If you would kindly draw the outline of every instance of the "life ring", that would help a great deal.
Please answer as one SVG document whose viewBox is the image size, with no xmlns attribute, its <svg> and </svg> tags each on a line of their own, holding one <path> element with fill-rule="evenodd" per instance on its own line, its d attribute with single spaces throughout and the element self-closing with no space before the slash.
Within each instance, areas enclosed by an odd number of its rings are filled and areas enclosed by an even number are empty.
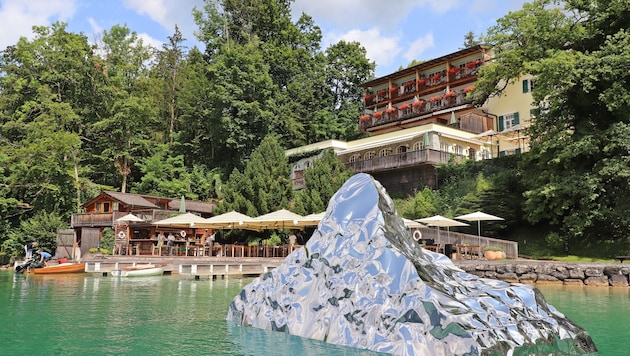
<svg viewBox="0 0 630 356">
<path fill-rule="evenodd" d="M 422 235 L 420 231 L 419 230 L 415 230 L 413 234 L 413 237 L 415 241 L 419 241 L 422 237 Z"/>
<path fill-rule="evenodd" d="M 181 236 L 184 237 L 186 236 L 186 231 L 182 230 L 180 233 Z"/>
<path fill-rule="evenodd" d="M 124 239 L 126 236 L 125 232 L 124 231 L 120 231 L 118 235 L 118 236 L 120 239 Z"/>
</svg>

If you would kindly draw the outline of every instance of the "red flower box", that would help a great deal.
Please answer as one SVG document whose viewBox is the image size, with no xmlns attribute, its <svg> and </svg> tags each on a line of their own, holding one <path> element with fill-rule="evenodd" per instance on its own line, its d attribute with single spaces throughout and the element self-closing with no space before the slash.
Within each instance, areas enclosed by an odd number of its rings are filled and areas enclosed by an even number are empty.
<svg viewBox="0 0 630 356">
<path fill-rule="evenodd" d="M 459 68 L 453 67 L 454 68 L 450 68 L 448 72 L 449 72 L 449 74 L 453 75 L 458 73 L 459 72 Z"/>
<path fill-rule="evenodd" d="M 399 87 L 395 86 L 395 87 L 390 88 L 390 92 L 393 93 L 399 90 Z"/>
<path fill-rule="evenodd" d="M 450 90 L 450 91 L 446 93 L 444 97 L 447 98 L 453 97 L 456 96 L 456 92 L 452 90 Z"/>
<path fill-rule="evenodd" d="M 371 95 L 365 95 L 364 98 L 365 101 L 369 101 L 374 97 Z"/>
<path fill-rule="evenodd" d="M 475 87 L 474 85 L 470 85 L 470 86 L 464 88 L 464 92 L 467 93 L 472 91 L 472 89 L 473 91 Z"/>
<path fill-rule="evenodd" d="M 412 86 L 416 83 L 415 82 L 413 79 L 412 81 L 408 81 L 403 83 L 403 87 L 407 88 Z"/>
<path fill-rule="evenodd" d="M 418 86 L 424 86 L 426 84 L 426 80 L 424 79 L 419 79 L 417 82 Z"/>
<path fill-rule="evenodd" d="M 441 74 L 439 73 L 434 74 L 432 77 L 434 80 L 438 80 L 441 79 Z"/>
<path fill-rule="evenodd" d="M 441 95 L 437 95 L 432 97 L 428 100 L 431 102 L 435 102 L 438 101 L 442 99 L 442 96 Z"/>
<path fill-rule="evenodd" d="M 407 103 L 402 104 L 399 108 L 401 110 L 405 110 L 409 108 L 411 106 Z"/>
<path fill-rule="evenodd" d="M 372 115 L 376 118 L 380 118 L 382 116 L 382 112 L 378 112 L 378 111 L 376 112 Z"/>
<path fill-rule="evenodd" d="M 424 101 L 420 100 L 419 101 L 413 102 L 412 106 L 414 107 L 418 107 L 424 104 Z"/>
<path fill-rule="evenodd" d="M 362 122 L 368 120 L 370 117 L 370 115 L 366 114 L 362 115 L 359 118 L 360 121 Z"/>
<path fill-rule="evenodd" d="M 397 110 L 397 108 L 395 107 L 389 107 L 386 109 L 386 113 L 391 113 Z"/>
</svg>

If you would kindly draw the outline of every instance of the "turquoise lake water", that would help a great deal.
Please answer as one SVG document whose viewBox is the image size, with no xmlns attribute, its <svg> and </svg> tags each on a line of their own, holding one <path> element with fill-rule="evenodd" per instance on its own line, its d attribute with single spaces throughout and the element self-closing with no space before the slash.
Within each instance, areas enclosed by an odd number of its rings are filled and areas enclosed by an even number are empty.
<svg viewBox="0 0 630 356">
<path fill-rule="evenodd" d="M 86 275 L 17 275 L 10 271 L 0 271 L 0 319 L 3 327 L 0 336 L 0 355 L 39 355 L 48 354 L 71 355 L 243 355 L 379 355 L 378 353 L 337 346 L 285 334 L 232 325 L 225 320 L 230 301 L 252 279 L 198 280 L 180 276 L 147 277 L 125 279 Z M 571 287 L 545 287 L 541 289 L 549 302 L 575 322 L 589 331 L 600 351 L 597 355 L 626 355 L 630 353 L 630 291 L 626 289 Z"/>
</svg>

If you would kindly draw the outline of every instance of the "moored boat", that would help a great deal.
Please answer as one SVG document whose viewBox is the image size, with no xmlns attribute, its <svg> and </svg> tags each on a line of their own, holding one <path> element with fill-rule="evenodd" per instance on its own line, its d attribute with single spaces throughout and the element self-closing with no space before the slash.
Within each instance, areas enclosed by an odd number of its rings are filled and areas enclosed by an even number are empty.
<svg viewBox="0 0 630 356">
<path fill-rule="evenodd" d="M 37 274 L 47 274 L 70 273 L 80 273 L 85 272 L 85 263 L 60 263 L 62 264 L 47 266 L 49 267 L 36 268 L 30 269 L 30 272 Z"/>
<path fill-rule="evenodd" d="M 110 272 L 111 276 L 118 277 L 128 277 L 151 276 L 160 276 L 163 274 L 166 264 L 149 264 L 145 265 L 138 265 L 129 267 L 125 267 L 118 270 L 114 270 Z"/>
</svg>

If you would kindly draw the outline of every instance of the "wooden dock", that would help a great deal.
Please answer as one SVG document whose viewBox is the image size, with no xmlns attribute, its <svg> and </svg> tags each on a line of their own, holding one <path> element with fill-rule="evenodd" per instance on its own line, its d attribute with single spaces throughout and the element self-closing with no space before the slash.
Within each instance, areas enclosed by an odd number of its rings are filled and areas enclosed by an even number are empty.
<svg viewBox="0 0 630 356">
<path fill-rule="evenodd" d="M 96 257 L 83 260 L 86 266 L 86 272 L 96 274 L 108 275 L 109 272 L 115 270 L 125 267 L 134 266 L 140 264 L 167 264 L 164 274 L 175 274 L 192 277 L 196 279 L 207 278 L 215 279 L 220 278 L 252 276 L 259 276 L 279 266 L 285 258 L 213 257 L 159 256 L 131 256 L 112 256 Z"/>
</svg>

